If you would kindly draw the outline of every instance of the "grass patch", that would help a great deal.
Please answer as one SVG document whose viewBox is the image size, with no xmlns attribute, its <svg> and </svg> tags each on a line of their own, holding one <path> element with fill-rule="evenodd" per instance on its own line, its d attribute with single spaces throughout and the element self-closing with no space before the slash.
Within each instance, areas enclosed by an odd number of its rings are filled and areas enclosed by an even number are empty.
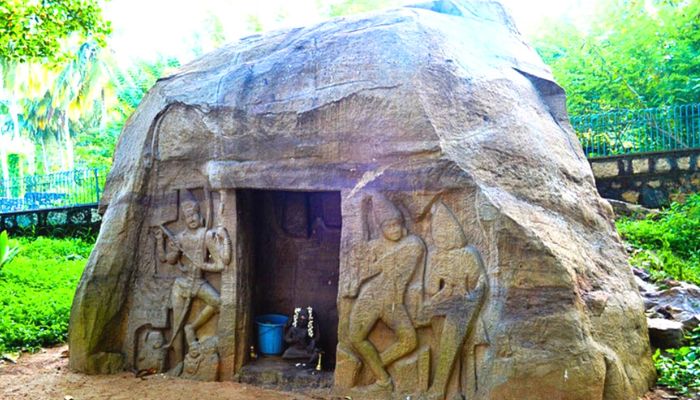
<svg viewBox="0 0 700 400">
<path fill-rule="evenodd" d="M 662 284 L 669 279 L 685 281 L 700 284 L 700 193 L 689 196 L 684 203 L 674 203 L 668 208 L 655 215 L 651 215 L 642 220 L 621 219 L 616 222 L 618 230 L 627 243 L 634 247 L 629 261 L 633 266 L 644 269 L 651 274 L 652 279 Z M 700 392 L 700 327 L 688 335 L 688 346 L 677 349 L 657 350 L 653 357 L 658 374 L 658 383 L 675 390 L 682 395 L 693 395 Z"/>
<path fill-rule="evenodd" d="M 669 349 L 663 352 L 657 350 L 653 357 L 657 370 L 659 374 L 658 383 L 671 388 L 684 395 L 700 394 L 700 328 L 697 328 L 686 337 L 690 345 L 675 349 Z"/>
<path fill-rule="evenodd" d="M 90 252 L 94 243 L 76 238 L 57 239 L 39 238 L 19 238 L 12 241 L 20 247 L 20 251 L 14 259 L 4 267 L 0 274 L 0 349 L 0 353 L 10 351 L 33 351 L 43 346 L 48 346 L 64 342 L 67 338 L 69 314 L 74 293 Z"/>
<path fill-rule="evenodd" d="M 675 203 L 657 215 L 648 217 L 642 220 L 620 219 L 617 223 L 617 227 L 623 238 L 635 249 L 630 258 L 630 263 L 634 266 L 645 269 L 650 272 L 655 280 L 662 280 L 670 278 L 700 284 L 700 194 L 695 194 L 688 197 L 684 203 Z"/>
</svg>

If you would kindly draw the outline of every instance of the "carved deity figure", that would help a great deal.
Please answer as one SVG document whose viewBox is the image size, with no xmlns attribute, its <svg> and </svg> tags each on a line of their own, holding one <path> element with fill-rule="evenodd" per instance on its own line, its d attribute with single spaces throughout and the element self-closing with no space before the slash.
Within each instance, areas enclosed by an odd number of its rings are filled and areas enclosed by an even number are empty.
<svg viewBox="0 0 700 400">
<path fill-rule="evenodd" d="M 364 264 L 359 266 L 359 276 L 345 297 L 355 297 L 349 319 L 349 340 L 358 354 L 376 378 L 375 383 L 364 389 L 371 391 L 389 391 L 393 389 L 393 382 L 386 368 L 394 362 L 414 350 L 417 345 L 417 335 L 404 302 L 406 289 L 419 265 L 423 264 L 426 250 L 424 243 L 419 237 L 407 233 L 402 214 L 391 202 L 381 195 L 375 195 L 372 199 L 372 209 L 381 233 L 380 237 L 363 244 Z M 396 341 L 380 354 L 367 337 L 379 319 L 396 334 Z"/>
<path fill-rule="evenodd" d="M 428 392 L 428 399 L 436 400 L 445 398 L 448 382 L 457 358 L 460 354 L 467 335 L 475 324 L 476 317 L 483 303 L 487 286 L 484 263 L 477 249 L 472 246 L 467 246 L 465 235 L 455 216 L 441 201 L 434 205 L 432 210 L 431 235 L 436 248 L 428 255 L 428 277 L 426 287 L 429 298 L 424 305 L 422 313 L 428 317 L 444 316 L 445 318 L 440 336 L 439 358 L 434 368 L 435 372 L 434 378 Z"/>
<path fill-rule="evenodd" d="M 151 373 L 161 372 L 165 370 L 166 350 L 164 347 L 164 340 L 162 332 L 158 330 L 150 330 L 145 333 L 140 346 L 136 363 L 136 368 L 139 372 L 144 371 Z"/>
<path fill-rule="evenodd" d="M 318 324 L 315 320 L 313 310 L 310 306 L 305 308 L 295 308 L 294 314 L 285 327 L 285 331 L 284 340 L 289 346 L 282 356 L 285 359 L 308 359 L 307 363 L 312 363 L 317 357 L 320 351 L 318 347 L 318 342 L 320 338 L 320 333 Z"/>
<path fill-rule="evenodd" d="M 177 278 L 172 286 L 170 298 L 173 315 L 172 337 L 168 346 L 172 347 L 178 360 L 182 361 L 185 357 L 185 349 L 182 339 L 182 331 L 189 349 L 198 348 L 198 340 L 196 331 L 212 318 L 219 310 L 221 301 L 219 293 L 204 277 L 204 271 L 220 272 L 231 262 L 231 241 L 227 230 L 222 226 L 209 230 L 203 224 L 199 204 L 190 191 L 185 190 L 180 203 L 181 211 L 187 225 L 186 229 L 176 234 L 171 233 L 167 228 L 161 225 L 155 232 L 157 250 L 159 260 L 177 266 L 184 275 Z M 198 314 L 186 324 L 193 299 L 202 300 L 205 305 Z M 164 235 L 168 237 L 167 243 L 164 247 Z"/>
</svg>

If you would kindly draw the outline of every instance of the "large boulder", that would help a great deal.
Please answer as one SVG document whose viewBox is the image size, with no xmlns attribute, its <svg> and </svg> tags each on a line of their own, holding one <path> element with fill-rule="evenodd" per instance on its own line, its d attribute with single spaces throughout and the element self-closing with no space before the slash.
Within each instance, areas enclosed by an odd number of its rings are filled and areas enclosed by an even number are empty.
<svg viewBox="0 0 700 400">
<path fill-rule="evenodd" d="M 644 393 L 654 381 L 644 308 L 613 223 L 613 210 L 596 192 L 593 175 L 566 115 L 564 93 L 533 49 L 525 43 L 500 3 L 477 1 L 440 1 L 244 38 L 193 62 L 155 84 L 121 133 L 101 206 L 104 213 L 101 231 L 78 288 L 70 317 L 70 367 L 90 374 L 151 364 L 186 376 L 231 379 L 248 360 L 256 295 L 253 289 L 260 260 L 283 251 L 336 251 L 335 257 L 315 257 L 318 262 L 336 259 L 337 303 L 315 308 L 322 319 L 337 312 L 337 351 L 335 357 L 335 390 L 362 398 L 386 398 L 425 393 L 433 398 L 506 399 L 632 399 Z M 279 222 L 261 251 L 252 242 L 261 223 Z M 264 190 L 312 193 L 305 198 L 288 194 L 268 201 Z M 334 212 L 331 193 L 339 193 L 340 209 Z M 318 245 L 336 240 L 340 247 Z"/>
</svg>

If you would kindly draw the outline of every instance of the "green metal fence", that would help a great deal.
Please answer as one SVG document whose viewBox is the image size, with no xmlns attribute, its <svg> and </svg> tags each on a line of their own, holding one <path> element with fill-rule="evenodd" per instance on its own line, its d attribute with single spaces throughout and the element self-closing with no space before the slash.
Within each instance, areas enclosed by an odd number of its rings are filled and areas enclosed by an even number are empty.
<svg viewBox="0 0 700 400">
<path fill-rule="evenodd" d="M 8 182 L 0 181 L 0 214 L 21 211 L 37 210 L 51 208 L 70 207 L 97 203 L 103 191 L 106 179 L 107 169 L 103 168 L 93 168 L 91 169 L 80 169 L 43 175 L 28 176 L 21 180 Z"/>
<path fill-rule="evenodd" d="M 689 104 L 667 107 L 647 109 L 617 111 L 605 113 L 571 117 L 570 120 L 587 156 L 591 158 L 623 154 L 652 152 L 700 148 L 700 104 Z"/>
</svg>

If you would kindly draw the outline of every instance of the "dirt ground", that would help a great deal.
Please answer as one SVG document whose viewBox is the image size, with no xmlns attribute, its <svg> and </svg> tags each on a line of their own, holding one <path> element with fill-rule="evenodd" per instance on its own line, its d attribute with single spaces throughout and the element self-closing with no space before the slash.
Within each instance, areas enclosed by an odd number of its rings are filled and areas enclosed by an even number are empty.
<svg viewBox="0 0 700 400">
<path fill-rule="evenodd" d="M 214 400 L 226 399 L 245 400 L 316 400 L 334 398 L 318 393 L 308 395 L 267 390 L 252 386 L 230 382 L 196 382 L 159 375 L 137 378 L 131 372 L 114 375 L 90 376 L 70 372 L 67 367 L 67 345 L 43 350 L 35 354 L 22 356 L 16 364 L 0 361 L 0 399 L 6 400 L 23 399 L 46 399 L 71 400 L 98 399 L 181 400 L 203 399 Z M 661 389 L 656 389 L 645 396 L 642 400 L 684 400 Z"/>
<path fill-rule="evenodd" d="M 130 399 L 158 399 L 177 400 L 208 399 L 215 400 L 224 399 L 247 400 L 308 400 L 326 398 L 315 395 L 310 396 L 299 394 L 278 392 L 231 382 L 197 382 L 173 378 L 162 375 L 154 375 L 143 378 L 136 378 L 131 372 L 114 375 L 90 376 L 70 372 L 67 367 L 68 360 L 65 356 L 67 345 L 43 350 L 33 355 L 23 355 L 15 365 L 4 361 L 0 366 L 0 399 L 6 400 L 15 399 L 46 399 L 71 400 L 94 399 Z"/>
</svg>

